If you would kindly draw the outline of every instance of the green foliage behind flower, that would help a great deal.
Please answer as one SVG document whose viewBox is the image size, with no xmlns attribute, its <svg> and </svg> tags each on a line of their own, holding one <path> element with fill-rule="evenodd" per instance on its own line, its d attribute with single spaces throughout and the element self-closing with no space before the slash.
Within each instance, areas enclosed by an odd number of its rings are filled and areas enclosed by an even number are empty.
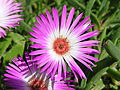
<svg viewBox="0 0 120 90">
<path fill-rule="evenodd" d="M 24 11 L 17 14 L 21 14 L 25 16 L 23 16 L 24 21 L 21 21 L 19 24 L 22 26 L 18 26 L 17 29 L 13 30 L 13 28 L 11 28 L 12 32 L 6 32 L 9 34 L 3 39 L 2 37 L 0 40 L 0 90 L 6 90 L 7 87 L 4 84 L 4 80 L 3 82 L 4 77 L 3 75 L 5 72 L 5 66 L 8 65 L 8 62 L 11 62 L 11 59 L 20 55 L 22 56 L 27 47 L 33 43 L 28 40 L 30 37 L 29 32 L 31 31 L 31 27 L 33 27 L 35 21 L 36 21 L 35 17 L 42 13 L 44 13 L 47 8 L 50 12 L 52 7 L 54 7 L 58 8 L 59 12 L 61 15 L 61 11 L 64 4 L 66 4 L 69 10 L 73 7 L 76 9 L 75 16 L 82 12 L 84 13 L 84 17 L 89 16 L 95 26 L 94 28 L 90 29 L 90 31 L 97 30 L 101 31 L 100 32 L 99 36 L 94 37 L 95 40 L 98 40 L 102 42 L 99 45 L 103 46 L 101 47 L 95 47 L 103 53 L 94 56 L 97 58 L 101 60 L 100 61 L 96 63 L 96 67 L 93 67 L 93 72 L 86 70 L 85 72 L 87 76 L 87 80 L 83 79 L 79 81 L 80 83 L 79 85 L 75 83 L 73 84 L 77 85 L 76 89 L 85 90 L 119 90 L 120 88 L 120 0 L 18 0 L 15 2 L 22 2 L 23 4 L 22 6 Z"/>
</svg>

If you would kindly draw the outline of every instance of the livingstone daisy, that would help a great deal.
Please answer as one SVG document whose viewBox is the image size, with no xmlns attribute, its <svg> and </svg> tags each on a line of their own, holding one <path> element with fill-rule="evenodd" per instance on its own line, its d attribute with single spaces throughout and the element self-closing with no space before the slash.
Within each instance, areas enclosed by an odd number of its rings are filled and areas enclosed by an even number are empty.
<svg viewBox="0 0 120 90">
<path fill-rule="evenodd" d="M 69 85 L 68 83 L 72 82 L 72 80 L 64 80 L 63 82 L 63 78 L 57 75 L 55 75 L 53 79 L 50 78 L 48 74 L 44 72 L 45 73 L 40 73 L 38 67 L 37 69 L 37 65 L 30 59 L 31 57 L 30 58 L 26 52 L 24 60 L 22 57 L 15 58 L 12 60 L 14 64 L 9 63 L 9 66 L 5 67 L 7 68 L 6 72 L 8 73 L 3 75 L 7 78 L 4 79 L 5 83 L 10 89 L 11 90 L 76 90 L 72 87 L 74 87 L 74 85 Z M 71 77 L 69 74 L 67 78 Z"/>
<path fill-rule="evenodd" d="M 19 9 L 23 8 L 19 6 L 22 4 L 20 3 L 15 3 L 13 2 L 17 0 L 0 0 L 0 38 L 6 36 L 6 34 L 4 30 L 4 29 L 8 29 L 9 27 L 13 27 L 12 28 L 18 25 L 17 24 L 17 23 L 22 20 L 24 20 L 19 18 L 20 17 L 23 15 L 14 15 L 17 13 L 23 11 Z"/>
<path fill-rule="evenodd" d="M 86 31 L 94 26 L 95 25 L 88 25 L 92 22 L 88 20 L 89 18 L 89 16 L 84 19 L 85 20 L 80 21 L 81 17 L 82 17 L 83 13 L 77 16 L 77 17 L 73 22 L 73 18 L 75 10 L 73 7 L 68 15 L 67 12 L 66 5 L 64 5 L 63 8 L 61 18 L 59 18 L 58 11 L 56 8 L 52 8 L 52 15 L 50 14 L 48 10 L 46 10 L 46 15 L 42 14 L 38 17 L 36 18 L 38 23 L 35 23 L 35 27 L 32 28 L 33 32 L 30 32 L 30 34 L 35 38 L 30 38 L 31 41 L 37 43 L 33 45 L 31 45 L 32 48 L 36 48 L 38 50 L 30 52 L 30 55 L 38 55 L 33 59 L 36 60 L 37 60 L 37 64 L 39 64 L 38 68 L 42 68 L 41 71 L 46 71 L 53 77 L 57 72 L 60 76 L 62 72 L 63 74 L 64 72 L 64 77 L 66 77 L 66 64 L 68 65 L 71 70 L 74 74 L 77 79 L 78 74 L 81 78 L 86 78 L 85 74 L 84 73 L 81 68 L 76 62 L 77 61 L 81 63 L 91 70 L 93 69 L 89 66 L 92 65 L 94 65 L 92 61 L 97 61 L 99 60 L 89 54 L 96 54 L 101 52 L 99 51 L 91 48 L 89 47 L 95 46 L 99 46 L 94 44 L 100 42 L 96 40 L 87 40 L 91 37 L 98 35 L 98 31 L 94 31 L 85 33 L 85 31 Z"/>
</svg>

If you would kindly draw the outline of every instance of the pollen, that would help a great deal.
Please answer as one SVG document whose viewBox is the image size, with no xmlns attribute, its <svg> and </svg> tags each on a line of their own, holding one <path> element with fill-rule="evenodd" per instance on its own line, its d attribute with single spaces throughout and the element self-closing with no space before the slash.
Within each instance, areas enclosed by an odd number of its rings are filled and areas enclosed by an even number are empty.
<svg viewBox="0 0 120 90">
<path fill-rule="evenodd" d="M 47 86 L 43 80 L 39 80 L 38 78 L 34 78 L 34 79 L 30 81 L 29 86 L 31 89 L 32 90 L 47 90 Z"/>
<path fill-rule="evenodd" d="M 54 41 L 53 46 L 53 48 L 56 53 L 60 55 L 62 55 L 66 54 L 69 50 L 70 48 L 68 40 L 65 38 L 58 38 Z"/>
</svg>

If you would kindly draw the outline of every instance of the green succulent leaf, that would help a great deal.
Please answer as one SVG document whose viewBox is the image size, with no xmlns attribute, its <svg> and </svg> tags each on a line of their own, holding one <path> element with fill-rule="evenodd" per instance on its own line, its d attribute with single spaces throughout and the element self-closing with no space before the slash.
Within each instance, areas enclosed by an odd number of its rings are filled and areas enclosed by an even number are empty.
<svg viewBox="0 0 120 90">
<path fill-rule="evenodd" d="M 9 61 L 15 57 L 19 56 L 17 55 L 23 56 L 24 48 L 24 44 L 19 44 L 15 45 L 7 52 L 3 58 L 4 58 L 3 64 L 4 62 L 4 64 L 8 61 Z"/>
<path fill-rule="evenodd" d="M 119 81 L 120 81 L 120 72 L 114 68 L 112 68 L 110 67 L 107 71 L 108 74 L 113 78 Z"/>
<path fill-rule="evenodd" d="M 120 61 L 120 49 L 111 42 L 113 41 L 108 40 L 104 46 L 107 52 L 114 58 L 118 61 L 119 59 Z"/>
<path fill-rule="evenodd" d="M 89 2 L 87 4 L 85 12 L 85 17 L 88 16 L 90 16 L 92 8 L 96 0 L 89 0 Z"/>
<path fill-rule="evenodd" d="M 10 35 L 8 33 L 8 36 L 4 39 L 0 39 L 0 58 L 3 56 L 6 51 L 6 50 L 9 46 L 11 43 L 12 39 Z"/>
</svg>

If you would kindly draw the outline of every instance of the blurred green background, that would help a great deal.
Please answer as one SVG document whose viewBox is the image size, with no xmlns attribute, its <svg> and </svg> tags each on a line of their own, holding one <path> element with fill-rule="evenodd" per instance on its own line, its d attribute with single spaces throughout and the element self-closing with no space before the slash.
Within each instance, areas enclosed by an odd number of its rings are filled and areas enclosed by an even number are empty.
<svg viewBox="0 0 120 90">
<path fill-rule="evenodd" d="M 0 41 L 0 90 L 6 90 L 7 88 L 4 84 L 3 78 L 4 79 L 3 73 L 4 75 L 5 71 L 5 66 L 9 64 L 7 63 L 12 61 L 10 60 L 19 55 L 21 55 L 22 56 L 24 51 L 33 43 L 29 41 L 30 36 L 29 33 L 34 25 L 34 22 L 36 22 L 36 18 L 39 14 L 44 13 L 44 15 L 47 8 L 51 13 L 51 8 L 54 7 L 58 9 L 59 13 L 59 15 L 61 15 L 61 11 L 64 4 L 66 4 L 69 13 L 70 9 L 74 7 L 76 11 L 75 10 L 75 14 L 74 18 L 83 12 L 84 14 L 83 18 L 87 16 L 90 16 L 90 18 L 95 26 L 95 27 L 91 29 L 87 32 L 99 29 L 100 33 L 98 36 L 91 38 L 101 41 L 100 45 L 103 47 L 94 47 L 97 49 L 101 51 L 102 53 L 98 55 L 95 55 L 96 58 L 100 59 L 100 61 L 96 63 L 96 67 L 93 67 L 93 72 L 90 71 L 86 69 L 84 71 L 87 77 L 87 80 L 81 79 L 79 84 L 75 83 L 72 83 L 76 85 L 76 90 L 120 90 L 120 0 L 16 0 L 16 2 L 20 2 L 23 3 L 22 6 L 24 11 L 17 14 L 25 15 L 23 16 L 24 20 L 19 23 L 22 26 L 19 26 L 15 29 L 11 28 L 12 31 L 10 32 L 6 30 L 7 34 L 8 34 L 5 39 L 1 38 Z"/>
</svg>

